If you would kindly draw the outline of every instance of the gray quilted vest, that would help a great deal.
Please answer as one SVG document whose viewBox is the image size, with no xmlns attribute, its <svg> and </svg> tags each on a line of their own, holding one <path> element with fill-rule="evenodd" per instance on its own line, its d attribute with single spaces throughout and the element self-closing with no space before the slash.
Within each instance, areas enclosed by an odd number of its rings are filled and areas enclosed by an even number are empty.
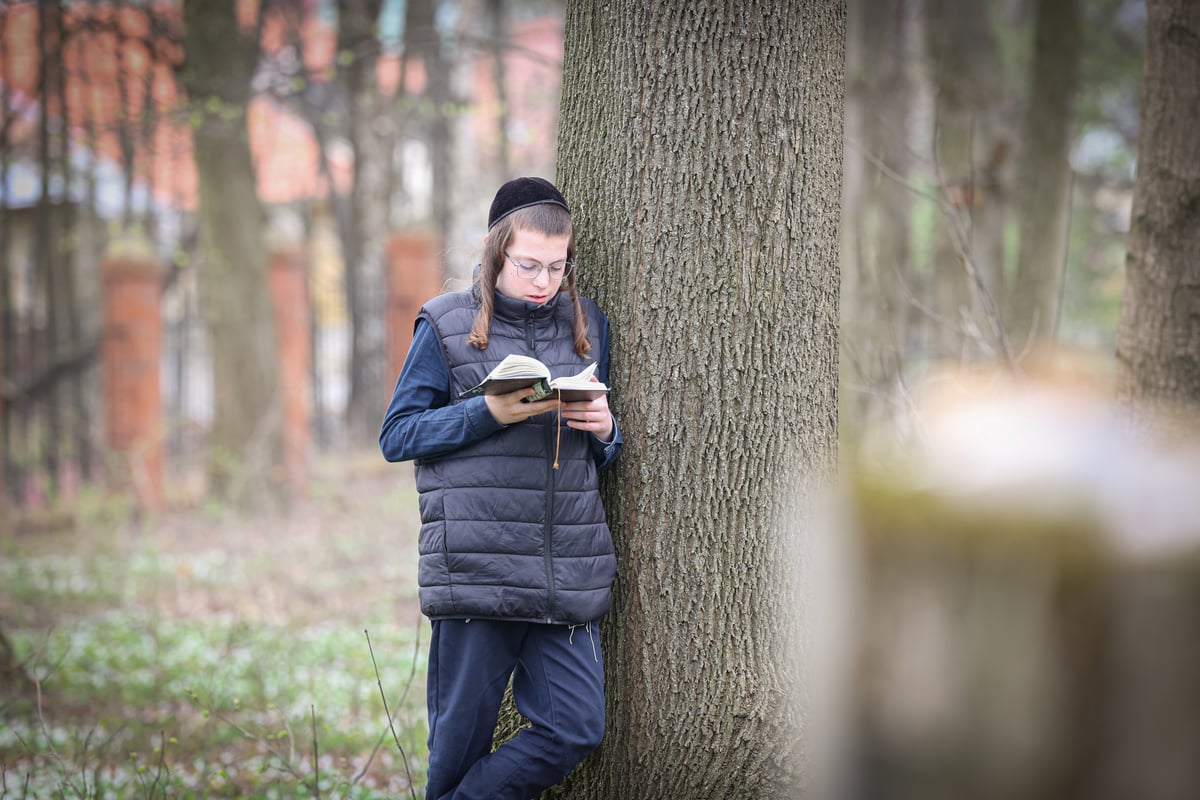
<svg viewBox="0 0 1200 800">
<path fill-rule="evenodd" d="M 608 611 L 617 561 L 598 490 L 597 468 L 588 443 L 589 434 L 559 424 L 553 411 L 507 427 L 493 435 L 450 454 L 414 462 L 421 517 L 418 578 L 422 612 L 432 619 L 479 618 L 573 624 L 596 620 Z M 480 350 L 466 341 L 477 309 L 473 289 L 434 298 L 423 307 L 419 316 L 431 323 L 441 342 L 450 376 L 452 402 L 459 402 L 460 393 L 478 384 L 505 355 L 516 353 L 535 356 L 549 366 L 552 376 L 578 373 L 590 360 L 576 355 L 573 344 L 573 308 L 564 292 L 541 307 L 497 294 L 487 350 Z M 604 317 L 593 301 L 582 299 L 595 355 Z M 557 435 L 559 468 L 553 469 Z"/>
</svg>

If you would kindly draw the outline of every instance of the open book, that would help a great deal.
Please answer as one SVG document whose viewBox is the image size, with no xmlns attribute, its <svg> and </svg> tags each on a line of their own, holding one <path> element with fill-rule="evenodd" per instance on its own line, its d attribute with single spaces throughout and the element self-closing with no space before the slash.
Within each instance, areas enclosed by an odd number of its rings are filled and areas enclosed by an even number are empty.
<svg viewBox="0 0 1200 800">
<path fill-rule="evenodd" d="M 598 364 L 593 363 L 576 375 L 551 378 L 548 367 L 535 358 L 513 354 L 505 357 L 484 379 L 480 384 L 462 393 L 461 397 L 465 398 L 483 394 L 503 394 L 531 386 L 535 387 L 534 394 L 526 398 L 526 402 L 544 399 L 561 390 L 561 400 L 569 402 L 594 398 L 610 390 L 605 384 L 591 380 Z"/>
</svg>

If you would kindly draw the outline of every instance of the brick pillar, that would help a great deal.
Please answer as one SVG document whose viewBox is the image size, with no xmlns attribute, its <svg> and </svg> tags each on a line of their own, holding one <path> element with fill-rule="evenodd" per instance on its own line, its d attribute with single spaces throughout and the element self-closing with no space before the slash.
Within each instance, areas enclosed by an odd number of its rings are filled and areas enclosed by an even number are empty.
<svg viewBox="0 0 1200 800">
<path fill-rule="evenodd" d="M 312 359 L 308 281 L 309 273 L 306 253 L 301 246 L 289 243 L 274 245 L 270 257 L 269 278 L 278 354 L 279 385 L 282 398 L 283 442 L 286 476 L 289 489 L 296 495 L 304 492 L 308 484 L 311 434 L 311 385 L 310 374 Z"/>
<path fill-rule="evenodd" d="M 442 292 L 443 278 L 437 252 L 437 237 L 433 232 L 425 230 L 411 230 L 393 235 L 387 242 L 387 305 L 388 365 L 392 379 L 399 375 L 411 343 L 414 322 L 421 305 Z"/>
<path fill-rule="evenodd" d="M 113 479 L 118 486 L 132 487 L 142 507 L 152 509 L 161 508 L 164 498 L 163 426 L 160 363 L 163 347 L 163 326 L 161 312 L 161 266 L 145 243 L 117 242 L 105 255 L 101 263 L 103 301 L 102 372 L 106 443 L 119 460 Z"/>
</svg>

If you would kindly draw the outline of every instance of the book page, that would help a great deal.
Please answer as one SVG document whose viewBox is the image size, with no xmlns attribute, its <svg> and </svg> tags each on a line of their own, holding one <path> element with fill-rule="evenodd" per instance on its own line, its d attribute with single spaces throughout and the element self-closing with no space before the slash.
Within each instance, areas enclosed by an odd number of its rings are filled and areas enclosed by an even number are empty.
<svg viewBox="0 0 1200 800">
<path fill-rule="evenodd" d="M 608 391 L 608 386 L 598 381 L 592 380 L 598 364 L 594 362 L 576 375 L 560 377 L 550 382 L 550 387 L 563 393 L 562 400 L 569 401 L 593 398 Z"/>
<path fill-rule="evenodd" d="M 498 379 L 524 377 L 535 377 L 550 378 L 549 369 L 540 361 L 531 357 L 516 354 L 512 354 L 505 357 L 488 375 L 488 379 Z"/>
</svg>

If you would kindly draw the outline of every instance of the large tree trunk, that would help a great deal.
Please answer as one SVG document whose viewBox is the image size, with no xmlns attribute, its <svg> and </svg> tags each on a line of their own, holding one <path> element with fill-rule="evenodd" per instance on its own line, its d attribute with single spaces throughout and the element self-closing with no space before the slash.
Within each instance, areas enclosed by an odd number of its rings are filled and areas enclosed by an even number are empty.
<svg viewBox="0 0 1200 800">
<path fill-rule="evenodd" d="M 602 628 L 608 683 L 608 732 L 603 746 L 559 793 L 578 798 L 792 798 L 801 767 L 797 668 L 791 657 L 796 604 L 789 580 L 791 539 L 804 531 L 803 499 L 810 484 L 828 478 L 836 449 L 838 266 L 845 13 L 843 2 L 678 2 L 642 0 L 607 3 L 581 1 L 568 6 L 559 164 L 561 183 L 575 210 L 583 289 L 608 311 L 612 325 L 613 403 L 628 442 L 618 468 L 606 478 L 605 497 L 620 560 L 613 611 Z"/>
<path fill-rule="evenodd" d="M 1005 309 L 1009 336 L 1018 350 L 1052 346 L 1056 339 L 1060 314 L 1069 212 L 1069 196 L 1072 184 L 1069 157 L 1082 42 L 1082 0 L 1038 0 L 1036 7 L 1033 59 L 1029 71 L 1027 106 L 1023 122 L 1015 199 L 1020 235 L 1015 279 Z"/>
<path fill-rule="evenodd" d="M 209 457 L 210 491 L 241 504 L 281 494 L 281 424 L 272 311 L 266 281 L 266 215 L 257 194 L 255 171 L 250 151 L 246 116 L 251 81 L 257 58 L 257 43 L 239 36 L 234 0 L 186 0 L 184 5 L 185 57 L 184 83 L 197 118 L 193 132 L 200 201 L 199 216 L 202 308 L 209 335 L 215 405 Z"/>
<path fill-rule="evenodd" d="M 1138 166 L 1127 255 L 1127 280 L 1117 339 L 1117 396 L 1136 418 L 1148 422 L 1162 413 L 1184 409 L 1200 413 L 1200 134 L 1200 5 L 1190 0 L 1148 0 L 1146 61 L 1142 80 Z"/>
</svg>

